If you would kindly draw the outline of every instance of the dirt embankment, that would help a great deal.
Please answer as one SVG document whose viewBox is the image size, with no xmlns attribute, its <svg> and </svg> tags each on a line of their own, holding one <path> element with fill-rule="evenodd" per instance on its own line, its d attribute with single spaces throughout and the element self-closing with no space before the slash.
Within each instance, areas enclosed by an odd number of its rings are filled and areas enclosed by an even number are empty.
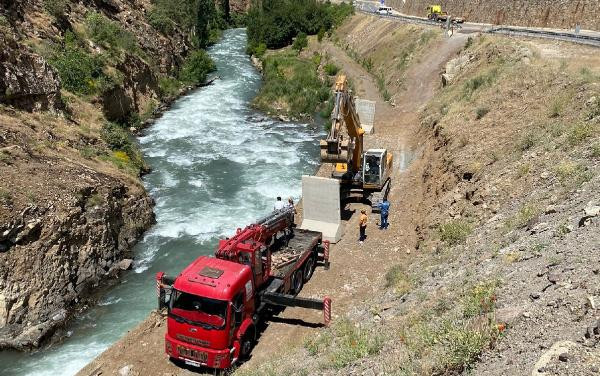
<svg viewBox="0 0 600 376">
<path fill-rule="evenodd" d="M 471 22 L 478 22 L 502 25 L 509 25 L 574 29 L 578 23 L 583 29 L 594 30 L 600 30 L 600 21 L 598 17 L 592 16 L 600 12 L 600 3 L 593 0 L 563 1 L 546 0 L 510 1 L 486 0 L 482 1 L 456 0 L 448 0 L 435 3 L 442 5 L 442 9 L 452 15 L 462 17 Z M 389 0 L 385 3 L 403 13 L 423 17 L 427 16 L 427 7 L 433 3 L 429 1 L 421 0 Z"/>
<path fill-rule="evenodd" d="M 139 173 L 145 166 L 126 129 L 115 125 L 107 126 L 107 120 L 139 126 L 139 117 L 151 115 L 161 99 L 160 77 L 168 77 L 182 62 L 190 44 L 185 35 L 176 28 L 166 37 L 149 24 L 147 17 L 150 2 L 120 0 L 85 2 L 32 0 L 28 1 L 0 1 L 0 175 L 0 341 L 0 349 L 10 347 L 20 349 L 35 347 L 67 321 L 75 310 L 85 306 L 85 299 L 103 281 L 115 277 L 130 266 L 130 248 L 154 221 L 153 203 L 140 184 Z"/>
<path fill-rule="evenodd" d="M 349 75 L 358 96 L 378 101 L 374 135 L 366 136 L 367 147 L 387 147 L 395 156 L 394 184 L 391 194 L 390 230 L 376 230 L 377 217 L 371 214 L 366 243 L 357 244 L 357 217 L 349 218 L 345 237 L 331 250 L 332 270 L 317 272 L 301 293 L 305 296 L 331 296 L 334 300 L 334 323 L 330 329 L 314 328 L 320 313 L 288 308 L 263 330 L 251 360 L 234 372 L 241 375 L 337 375 L 360 374 L 393 375 L 431 374 L 591 375 L 600 367 L 599 285 L 600 203 L 600 75 L 597 51 L 573 45 L 459 34 L 447 40 L 429 33 L 432 29 L 397 24 L 358 14 L 339 29 L 330 41 L 311 46 Z M 164 319 L 155 314 L 81 371 L 81 375 L 162 373 L 182 375 L 191 373 L 168 362 L 163 353 Z M 362 207 L 357 204 L 348 209 L 356 211 Z"/>
</svg>

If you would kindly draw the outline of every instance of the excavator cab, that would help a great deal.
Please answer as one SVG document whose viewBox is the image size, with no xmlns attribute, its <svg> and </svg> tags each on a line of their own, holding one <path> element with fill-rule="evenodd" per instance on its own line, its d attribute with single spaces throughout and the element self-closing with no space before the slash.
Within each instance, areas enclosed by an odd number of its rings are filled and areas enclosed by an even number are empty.
<svg viewBox="0 0 600 376">
<path fill-rule="evenodd" d="M 369 149 L 364 153 L 362 171 L 363 184 L 364 188 L 377 190 L 381 189 L 389 178 L 389 166 L 387 150 L 383 149 Z"/>
</svg>

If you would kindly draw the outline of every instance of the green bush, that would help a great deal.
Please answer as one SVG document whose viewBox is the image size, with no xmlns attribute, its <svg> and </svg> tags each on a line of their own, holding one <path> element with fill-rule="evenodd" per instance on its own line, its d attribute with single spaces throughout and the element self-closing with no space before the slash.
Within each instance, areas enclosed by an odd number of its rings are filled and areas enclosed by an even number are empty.
<svg viewBox="0 0 600 376">
<path fill-rule="evenodd" d="M 68 5 L 69 1 L 67 0 L 44 0 L 43 6 L 46 11 L 51 15 L 56 18 L 64 17 L 68 9 Z"/>
<path fill-rule="evenodd" d="M 475 92 L 480 88 L 488 86 L 492 84 L 496 79 L 498 75 L 497 69 L 493 69 L 485 73 L 479 75 L 465 82 L 463 89 L 463 97 L 469 99 L 470 99 L 474 92 Z"/>
<path fill-rule="evenodd" d="M 103 126 L 101 134 L 104 140 L 113 152 L 108 155 L 103 157 L 102 159 L 109 161 L 116 165 L 117 167 L 135 175 L 139 174 L 141 170 L 145 170 L 147 168 L 142 155 L 137 145 L 132 140 L 128 132 L 119 124 L 107 122 Z"/>
<path fill-rule="evenodd" d="M 331 76 L 335 76 L 339 72 L 339 68 L 334 64 L 333 63 L 329 63 L 324 66 L 324 69 L 327 75 Z"/>
<path fill-rule="evenodd" d="M 159 8 L 155 7 L 149 11 L 147 16 L 149 24 L 155 29 L 163 34 L 168 35 L 172 33 L 175 29 L 175 23 L 166 13 L 163 8 Z"/>
<path fill-rule="evenodd" d="M 55 49 L 47 61 L 59 72 L 62 85 L 65 89 L 77 94 L 94 94 L 100 91 L 109 80 L 103 72 L 104 63 L 101 56 L 93 55 L 80 45 L 75 35 L 70 32 L 67 32 L 62 46 Z"/>
<path fill-rule="evenodd" d="M 121 28 L 120 24 L 107 18 L 102 14 L 94 12 L 88 12 L 85 21 L 86 29 L 91 39 L 95 42 L 102 45 L 107 48 L 113 50 L 123 50 L 129 52 L 138 51 L 138 47 L 135 39 L 132 34 Z"/>
<path fill-rule="evenodd" d="M 204 82 L 208 73 L 216 70 L 215 64 L 208 54 L 203 50 L 195 50 L 186 59 L 179 73 L 179 78 L 182 82 L 190 84 L 195 84 Z"/>
<path fill-rule="evenodd" d="M 321 42 L 324 37 L 326 33 L 326 30 L 323 28 L 321 28 L 318 33 L 317 36 L 318 41 Z"/>
<path fill-rule="evenodd" d="M 130 137 L 126 130 L 120 125 L 115 123 L 108 122 L 103 125 L 101 134 L 103 138 L 111 150 L 120 150 L 127 151 L 131 148 L 132 144 Z"/>
<path fill-rule="evenodd" d="M 300 32 L 297 36 L 292 45 L 292 48 L 297 51 L 300 52 L 300 51 L 308 46 L 308 41 L 306 33 L 302 32 Z"/>
<path fill-rule="evenodd" d="M 463 314 L 465 318 L 477 317 L 477 316 L 493 312 L 495 308 L 496 298 L 495 291 L 497 286 L 497 282 L 486 282 L 477 284 L 466 292 L 463 297 Z"/>
<path fill-rule="evenodd" d="M 446 223 L 442 225 L 440 225 L 439 229 L 440 239 L 448 244 L 452 246 L 457 244 L 464 243 L 466 239 L 472 230 L 471 226 L 467 223 L 463 221 L 459 220 L 455 220 Z"/>
<path fill-rule="evenodd" d="M 173 96 L 178 94 L 181 87 L 181 82 L 174 78 L 167 76 L 163 76 L 158 79 L 159 90 L 161 97 L 166 97 Z"/>
</svg>

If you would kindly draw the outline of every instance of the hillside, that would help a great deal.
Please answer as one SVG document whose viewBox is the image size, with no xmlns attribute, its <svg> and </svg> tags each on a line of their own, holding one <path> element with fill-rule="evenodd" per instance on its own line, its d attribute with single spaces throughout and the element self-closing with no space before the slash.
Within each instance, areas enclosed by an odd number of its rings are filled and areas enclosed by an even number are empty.
<svg viewBox="0 0 600 376">
<path fill-rule="evenodd" d="M 120 271 L 131 267 L 131 247 L 154 221 L 153 202 L 144 190 L 139 178 L 148 168 L 131 136 L 163 109 L 178 95 L 204 81 L 212 63 L 189 32 L 190 13 L 187 18 L 166 11 L 162 2 L 112 0 L 92 1 L 43 0 L 0 1 L 0 124 L 0 295 L 0 349 L 9 348 L 25 349 L 38 346 L 69 319 L 72 313 L 86 307 L 88 297 L 105 281 L 118 276 Z M 177 5 L 182 7 L 187 0 L 181 0 Z"/>
</svg>

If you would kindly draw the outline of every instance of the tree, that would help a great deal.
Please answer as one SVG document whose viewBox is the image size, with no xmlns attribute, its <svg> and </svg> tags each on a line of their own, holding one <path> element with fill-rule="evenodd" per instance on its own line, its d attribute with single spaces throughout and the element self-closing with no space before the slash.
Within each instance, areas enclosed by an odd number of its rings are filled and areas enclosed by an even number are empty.
<svg viewBox="0 0 600 376">
<path fill-rule="evenodd" d="M 298 51 L 299 52 L 304 48 L 308 47 L 308 42 L 306 33 L 302 32 L 300 32 L 297 36 L 293 43 L 292 48 Z"/>
<path fill-rule="evenodd" d="M 230 20 L 230 7 L 229 0 L 221 0 L 221 5 L 224 17 L 227 22 L 231 21 Z"/>
<path fill-rule="evenodd" d="M 216 11 L 214 1 L 210 0 L 198 0 L 197 7 L 197 13 L 196 30 L 198 43 L 200 48 L 204 48 L 208 46 L 210 39 L 210 31 L 212 22 L 215 16 Z"/>
</svg>

